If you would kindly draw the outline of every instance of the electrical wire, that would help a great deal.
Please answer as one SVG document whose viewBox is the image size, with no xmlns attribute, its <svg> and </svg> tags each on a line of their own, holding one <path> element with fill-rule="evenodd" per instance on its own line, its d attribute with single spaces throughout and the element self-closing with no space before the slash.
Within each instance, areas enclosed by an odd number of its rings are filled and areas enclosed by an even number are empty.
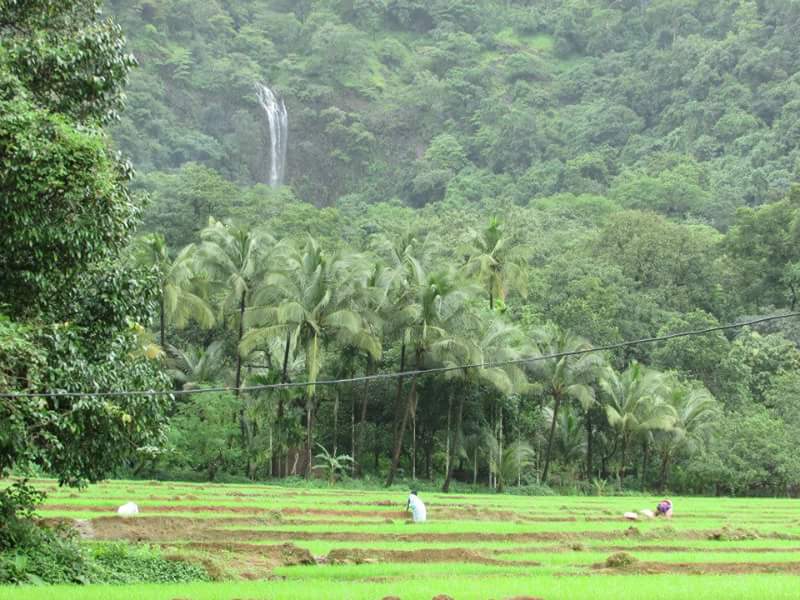
<svg viewBox="0 0 800 600">
<path fill-rule="evenodd" d="M 522 358 L 504 361 L 457 365 L 414 370 L 317 381 L 289 382 L 251 386 L 199 388 L 186 390 L 159 391 L 151 390 L 91 392 L 0 393 L 0 398 L 96 398 L 142 396 L 160 396 L 164 395 L 183 396 L 198 394 L 234 392 L 255 392 L 312 386 L 323 386 L 420 376 L 461 370 L 491 368 L 533 363 L 548 360 L 614 350 L 627 347 L 670 340 L 678 338 L 702 335 L 715 332 L 741 328 L 762 323 L 786 319 L 800 316 L 800 311 L 785 314 L 770 316 L 747 321 L 695 330 L 686 331 L 592 347 L 584 349 Z"/>
</svg>

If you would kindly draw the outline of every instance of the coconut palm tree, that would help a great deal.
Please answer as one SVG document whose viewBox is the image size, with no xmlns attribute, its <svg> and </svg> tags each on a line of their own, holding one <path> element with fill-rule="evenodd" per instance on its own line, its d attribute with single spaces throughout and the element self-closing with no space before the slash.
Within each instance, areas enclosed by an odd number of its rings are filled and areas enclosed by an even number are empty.
<svg viewBox="0 0 800 600">
<path fill-rule="evenodd" d="M 431 353 L 443 366 L 448 367 L 510 361 L 520 357 L 521 335 L 518 329 L 490 313 L 477 315 L 467 321 L 471 324 L 468 329 L 458 336 L 438 341 L 431 346 Z M 518 365 L 511 364 L 494 367 L 455 369 L 446 373 L 448 378 L 458 382 L 452 389 L 458 396 L 454 428 L 455 438 L 451 440 L 450 427 L 448 427 L 448 467 L 442 491 L 447 493 L 451 481 L 455 455 L 461 446 L 461 437 L 464 403 L 468 388 L 475 385 L 485 385 L 504 395 L 524 392 L 529 385 L 524 372 Z M 502 442 L 498 440 L 498 452 L 502 454 Z M 448 423 L 450 415 L 450 405 L 448 411 Z"/>
<path fill-rule="evenodd" d="M 178 349 L 170 344 L 167 348 L 167 371 L 175 383 L 185 390 L 198 388 L 202 384 L 217 383 L 223 376 L 227 365 L 225 359 L 223 342 L 214 340 L 205 350 L 200 350 L 190 347 L 185 350 Z"/>
<path fill-rule="evenodd" d="M 337 340 L 356 345 L 377 359 L 381 353 L 380 341 L 369 333 L 361 316 L 354 309 L 355 281 L 361 278 L 358 271 L 364 267 L 358 256 L 345 254 L 328 255 L 310 235 L 303 247 L 290 244 L 281 246 L 279 267 L 266 275 L 254 295 L 255 307 L 247 314 L 247 322 L 255 326 L 242 340 L 239 353 L 245 354 L 269 342 L 272 337 L 288 335 L 294 347 L 302 347 L 305 354 L 306 378 L 308 384 L 305 395 L 307 436 L 306 443 L 307 461 L 306 475 L 310 477 L 313 455 L 313 425 L 317 402 L 315 385 L 322 366 L 322 348 L 330 341 Z"/>
<path fill-rule="evenodd" d="M 216 284 L 222 295 L 221 310 L 223 321 L 226 314 L 234 314 L 238 317 L 236 321 L 238 325 L 237 349 L 244 335 L 244 314 L 248 304 L 248 300 L 260 275 L 267 267 L 266 261 L 267 253 L 275 244 L 274 238 L 264 230 L 240 228 L 210 218 L 208 226 L 200 232 L 202 243 L 199 248 L 199 258 L 211 281 Z M 235 386 L 237 396 L 242 382 L 242 359 L 241 352 L 236 352 Z"/>
<path fill-rule="evenodd" d="M 420 242 L 412 230 L 408 229 L 395 236 L 377 235 L 371 241 L 374 252 L 385 261 L 387 275 L 386 295 L 383 313 L 388 317 L 384 322 L 384 339 L 389 340 L 397 337 L 400 345 L 398 370 L 400 375 L 397 379 L 393 428 L 393 453 L 401 445 L 408 415 L 408 406 L 403 397 L 404 385 L 404 378 L 402 374 L 406 369 L 407 346 L 409 342 L 409 329 L 419 318 L 421 308 L 417 301 L 413 265 L 419 262 L 419 257 L 427 256 L 428 247 L 425 242 Z M 393 481 L 395 466 L 391 469 L 386 481 Z"/>
<path fill-rule="evenodd" d="M 681 382 L 673 377 L 668 382 L 668 390 L 663 399 L 674 410 L 674 421 L 669 429 L 656 432 L 655 439 L 655 447 L 660 459 L 659 488 L 663 489 L 667 485 L 670 464 L 676 453 L 685 448 L 691 452 L 704 445 L 713 431 L 721 408 L 716 400 L 704 386 L 693 386 Z"/>
<path fill-rule="evenodd" d="M 585 455 L 585 449 L 586 441 L 583 435 L 583 424 L 581 418 L 573 407 L 567 403 L 558 414 L 554 445 L 555 449 L 565 464 L 571 466 L 576 466 L 580 463 L 581 457 Z M 545 417 L 549 422 L 552 418 L 552 408 L 548 407 L 545 411 Z"/>
<path fill-rule="evenodd" d="M 515 480 L 520 481 L 521 475 L 535 464 L 535 452 L 531 446 L 527 442 L 520 440 L 512 441 L 505 449 L 500 450 L 500 461 L 498 471 L 498 480 L 501 482 L 512 482 Z"/>
<path fill-rule="evenodd" d="M 228 315 L 236 315 L 233 321 L 237 326 L 237 348 L 235 362 L 235 395 L 239 398 L 242 381 L 242 355 L 238 348 L 244 335 L 244 315 L 250 295 L 260 272 L 265 269 L 267 252 L 274 244 L 274 239 L 267 232 L 257 229 L 252 230 L 235 226 L 209 218 L 209 223 L 200 233 L 202 242 L 198 250 L 198 257 L 210 281 L 222 298 L 220 305 L 220 317 L 224 324 Z M 240 403 L 239 418 L 242 442 L 246 449 L 250 444 L 250 436 L 244 403 Z"/>
<path fill-rule="evenodd" d="M 662 400 L 665 389 L 665 377 L 661 372 L 647 368 L 634 361 L 624 372 L 619 373 L 610 366 L 604 370 L 600 380 L 600 385 L 606 396 L 605 410 L 609 424 L 616 432 L 621 445 L 621 458 L 617 475 L 618 483 L 624 478 L 630 443 L 636 439 L 646 438 L 652 431 L 669 429 L 675 421 L 675 410 Z"/>
<path fill-rule="evenodd" d="M 588 353 L 570 356 L 564 354 L 590 349 L 589 341 L 563 330 L 553 323 L 533 331 L 533 340 L 538 355 L 544 358 L 531 363 L 531 368 L 542 385 L 544 393 L 552 400 L 552 412 L 541 481 L 546 484 L 551 461 L 555 431 L 562 403 L 567 399 L 577 400 L 583 406 L 591 406 L 595 398 L 595 393 L 590 384 L 595 378 L 598 371 L 604 363 L 603 357 L 596 353 Z"/>
<path fill-rule="evenodd" d="M 289 465 L 281 461 L 288 458 L 288 449 L 298 446 L 292 442 L 298 439 L 302 441 L 304 437 L 298 429 L 299 420 L 291 402 L 298 397 L 298 390 L 294 388 L 283 388 L 248 394 L 250 414 L 267 427 L 269 455 L 271 456 L 271 472 L 274 477 L 279 477 L 283 473 L 289 475 Z M 303 353 L 290 348 L 290 344 L 279 337 L 273 337 L 257 351 L 247 354 L 255 364 L 247 364 L 250 374 L 246 380 L 249 385 L 271 385 L 288 382 L 294 376 L 305 372 L 305 357 Z M 247 313 L 244 321 L 248 321 Z"/>
<path fill-rule="evenodd" d="M 362 281 L 356 281 L 355 302 L 366 326 L 359 335 L 369 335 L 383 342 L 400 333 L 412 321 L 414 314 L 414 308 L 407 305 L 398 305 L 397 285 L 401 269 L 396 266 L 389 266 L 381 258 L 374 258 L 369 267 L 366 278 Z M 363 446 L 363 437 L 365 432 L 370 388 L 370 381 L 365 381 L 362 388 L 359 420 L 357 430 L 353 430 L 352 452 L 355 462 L 355 474 L 361 473 L 361 465 L 358 459 L 359 451 Z M 376 368 L 376 362 L 370 353 L 362 351 L 356 339 L 355 343 L 346 343 L 345 350 L 350 350 L 364 359 L 366 376 L 373 375 Z M 353 414 L 356 413 L 354 395 Z"/>
<path fill-rule="evenodd" d="M 397 378 L 394 413 L 393 432 L 393 452 L 401 444 L 408 414 L 408 407 L 403 397 L 405 380 L 402 374 L 406 369 L 407 346 L 409 342 L 409 329 L 419 318 L 421 308 L 417 300 L 417 291 L 414 286 L 415 279 L 413 266 L 428 256 L 430 249 L 427 240 L 419 241 L 414 231 L 408 229 L 395 236 L 377 235 L 371 241 L 375 253 L 385 260 L 390 277 L 386 288 L 387 294 L 384 313 L 391 318 L 385 321 L 384 331 L 385 339 L 399 338 L 400 349 L 398 370 L 401 375 Z M 391 468 L 387 481 L 393 480 L 395 467 Z"/>
<path fill-rule="evenodd" d="M 207 302 L 192 290 L 197 282 L 197 246 L 191 244 L 182 249 L 175 258 L 171 260 L 164 237 L 160 234 L 150 234 L 137 239 L 134 248 L 134 258 L 138 264 L 148 266 L 157 274 L 160 284 L 160 299 L 159 338 L 161 347 L 166 348 L 166 323 L 169 321 L 179 328 L 185 327 L 191 320 L 203 328 L 211 328 L 215 321 L 214 314 Z"/>
<path fill-rule="evenodd" d="M 442 345 L 455 340 L 454 332 L 458 331 L 465 313 L 466 303 L 471 294 L 470 286 L 460 281 L 455 273 L 449 271 L 434 273 L 428 272 L 419 260 L 409 254 L 404 259 L 406 271 L 398 301 L 405 303 L 405 311 L 414 317 L 403 331 L 403 351 L 407 347 L 411 349 L 414 369 L 419 370 L 425 368 L 427 358 L 432 346 L 436 344 Z M 398 402 L 392 460 L 386 483 L 387 486 L 391 485 L 398 467 L 403 438 L 408 419 L 412 414 L 416 402 L 417 384 L 417 376 L 413 375 L 411 383 L 411 387 L 404 404 Z"/>
<path fill-rule="evenodd" d="M 465 269 L 468 275 L 477 277 L 488 296 L 490 309 L 494 309 L 496 300 L 504 301 L 508 290 L 515 289 L 525 296 L 527 291 L 526 247 L 515 244 L 510 236 L 506 235 L 502 225 L 496 217 L 492 217 L 487 227 L 481 232 L 471 232 L 468 252 L 469 256 Z"/>
</svg>

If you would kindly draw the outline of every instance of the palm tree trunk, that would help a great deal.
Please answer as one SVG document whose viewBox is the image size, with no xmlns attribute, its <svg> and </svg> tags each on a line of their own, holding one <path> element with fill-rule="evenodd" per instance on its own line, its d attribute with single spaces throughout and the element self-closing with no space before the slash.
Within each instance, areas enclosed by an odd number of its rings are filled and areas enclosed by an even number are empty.
<svg viewBox="0 0 800 600">
<path fill-rule="evenodd" d="M 306 465 L 305 478 L 310 479 L 312 472 L 313 462 L 313 428 L 314 408 L 315 398 L 312 396 L 307 399 L 306 411 L 307 411 L 306 453 L 307 463 Z"/>
<path fill-rule="evenodd" d="M 641 478 L 641 488 L 643 492 L 645 489 L 647 478 L 647 471 L 649 455 L 649 445 L 646 439 L 643 442 L 643 458 Z"/>
<path fill-rule="evenodd" d="M 240 301 L 238 337 L 237 339 L 236 354 L 237 360 L 236 365 L 235 388 L 235 394 L 238 399 L 240 394 L 242 363 L 241 354 L 239 349 L 243 336 L 244 331 L 243 320 L 243 316 L 245 309 L 246 292 L 243 290 Z M 239 409 L 239 419 L 243 445 L 247 445 L 246 434 L 246 427 L 243 403 Z"/>
<path fill-rule="evenodd" d="M 548 437 L 548 443 L 545 458 L 545 463 L 541 480 L 543 484 L 547 484 L 548 475 L 554 438 L 554 433 L 561 401 L 561 397 L 560 393 L 556 392 L 553 394 L 554 400 L 554 404 L 553 415 Z"/>
<path fill-rule="evenodd" d="M 160 302 L 160 345 L 163 351 L 165 347 L 165 299 L 163 286 L 162 286 Z"/>
<path fill-rule="evenodd" d="M 476 442 L 476 446 L 473 459 L 473 486 L 477 484 L 478 466 L 478 446 Z"/>
<path fill-rule="evenodd" d="M 449 490 L 454 468 L 454 463 L 453 456 L 459 446 L 463 416 L 464 398 L 465 394 L 461 392 L 456 412 L 454 435 L 453 442 L 450 444 L 449 451 L 450 456 L 448 464 L 448 469 L 445 481 L 442 490 L 446 494 Z M 476 461 L 474 477 L 477 478 L 477 450 L 476 453 Z"/>
<path fill-rule="evenodd" d="M 285 384 L 288 380 L 288 362 L 290 350 L 291 342 L 291 331 L 287 331 L 287 336 L 285 346 L 283 362 L 282 369 L 281 381 Z"/>
<path fill-rule="evenodd" d="M 397 438 L 395 443 L 389 475 L 386 485 L 390 486 L 393 482 L 394 477 L 399 464 L 402 447 L 402 443 L 408 419 L 411 413 L 412 404 L 416 395 L 417 379 L 416 375 L 412 377 L 411 388 L 403 408 L 403 415 L 401 420 Z"/>
<path fill-rule="evenodd" d="M 621 455 L 621 459 L 620 466 L 617 473 L 618 484 L 621 486 L 622 480 L 625 476 L 627 455 L 628 439 L 627 435 L 623 434 L 622 442 Z"/>
<path fill-rule="evenodd" d="M 290 351 L 291 339 L 291 332 L 288 330 L 285 346 L 282 366 L 281 383 L 286 383 L 289 381 L 288 374 L 288 363 Z M 283 390 L 277 390 L 278 402 L 276 417 L 276 422 L 280 427 L 284 412 L 284 399 Z M 280 476 L 280 456 L 276 453 L 273 462 L 272 472 L 274 476 Z"/>
<path fill-rule="evenodd" d="M 241 354 L 239 350 L 244 331 L 243 320 L 243 316 L 245 309 L 245 292 L 242 292 L 239 309 L 239 325 L 236 352 L 237 360 L 236 364 L 235 393 L 238 397 L 241 384 L 241 370 L 242 365 Z"/>
<path fill-rule="evenodd" d="M 521 460 L 517 459 L 517 487 L 521 487 L 521 473 L 522 469 Z M 519 428 L 517 431 L 517 441 L 516 439 L 517 447 L 517 452 L 520 453 L 520 445 L 521 441 Z"/>
<path fill-rule="evenodd" d="M 280 444 L 283 434 L 280 429 L 283 417 L 284 405 L 283 390 L 277 390 L 278 402 L 275 421 L 273 427 L 277 438 L 272 463 L 272 473 L 273 477 L 279 477 L 281 469 L 280 470 L 281 463 Z"/>
<path fill-rule="evenodd" d="M 338 447 L 337 443 L 338 437 L 338 415 L 340 395 L 337 387 L 337 390 L 334 397 L 334 402 L 333 417 L 334 421 L 333 434 L 333 455 L 336 456 Z"/>
<path fill-rule="evenodd" d="M 350 453 L 355 461 L 356 447 L 356 425 L 355 418 L 356 406 L 356 402 L 354 386 L 351 384 L 351 430 L 351 442 Z M 353 376 L 351 373 L 351 378 Z"/>
<path fill-rule="evenodd" d="M 446 445 L 445 468 L 445 480 L 447 480 L 450 471 L 451 455 L 451 426 L 452 404 L 452 392 L 448 394 L 448 406 L 446 432 Z"/>
<path fill-rule="evenodd" d="M 358 427 L 358 431 L 357 442 L 359 451 L 363 451 L 369 394 L 369 380 L 364 381 L 364 388 L 361 407 L 360 421 Z M 357 474 L 361 477 L 363 471 L 361 463 L 358 459 L 356 449 L 353 452 L 353 457 Z M 373 369 L 373 359 L 368 354 L 366 370 L 366 375 L 371 376 Z"/>
<path fill-rule="evenodd" d="M 432 480 L 432 457 L 435 441 L 435 431 L 431 431 L 424 446 L 425 462 L 425 478 L 428 480 Z"/>
<path fill-rule="evenodd" d="M 586 477 L 587 481 L 591 481 L 593 468 L 593 441 L 591 417 L 590 411 L 588 409 L 585 413 L 585 425 L 587 440 L 586 463 Z"/>
<path fill-rule="evenodd" d="M 417 446 L 416 423 L 416 416 L 417 402 L 416 393 L 415 393 L 409 405 L 410 411 L 412 429 L 411 452 L 411 470 L 412 480 L 416 480 L 416 468 Z M 412 386 L 415 392 L 416 392 L 416 386 Z"/>
<path fill-rule="evenodd" d="M 494 478 L 494 458 L 491 444 L 487 449 L 489 454 L 488 463 L 488 485 L 491 490 L 494 490 L 495 485 Z M 491 431 L 493 436 L 496 429 L 496 407 L 494 403 L 491 404 Z"/>
<path fill-rule="evenodd" d="M 660 491 L 664 490 L 667 484 L 668 467 L 670 456 L 668 451 L 663 454 L 661 462 L 659 480 L 658 486 Z"/>
<path fill-rule="evenodd" d="M 310 479 L 313 468 L 313 450 L 314 442 L 313 435 L 314 417 L 317 406 L 316 391 L 315 385 L 319 371 L 319 338 L 318 333 L 314 333 L 307 341 L 305 346 L 306 352 L 306 359 L 307 379 L 309 383 L 306 388 L 307 406 L 306 404 L 307 416 L 307 446 L 306 451 L 307 455 L 306 474 L 306 478 Z"/>
<path fill-rule="evenodd" d="M 504 437 L 503 436 L 503 409 L 501 404 L 499 407 L 499 418 L 498 441 L 497 473 L 497 491 L 502 493 L 504 484 L 502 469 Z"/>
<path fill-rule="evenodd" d="M 402 437 L 405 429 L 405 425 L 408 412 L 407 407 L 401 413 L 403 382 L 403 376 L 398 377 L 397 392 L 395 406 L 395 420 L 392 459 L 389 472 L 387 476 L 386 488 L 392 485 L 399 460 L 402 444 Z M 405 362 L 406 346 L 404 340 L 401 345 L 400 368 L 400 373 L 403 373 L 405 369 Z"/>
</svg>

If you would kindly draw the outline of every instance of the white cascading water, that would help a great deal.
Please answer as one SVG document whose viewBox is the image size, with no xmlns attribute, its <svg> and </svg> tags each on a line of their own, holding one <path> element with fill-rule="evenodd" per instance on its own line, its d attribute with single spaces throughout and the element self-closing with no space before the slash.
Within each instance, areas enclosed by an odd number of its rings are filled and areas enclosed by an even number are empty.
<svg viewBox="0 0 800 600">
<path fill-rule="evenodd" d="M 256 87 L 258 101 L 266 113 L 269 123 L 271 152 L 269 182 L 270 186 L 275 187 L 282 185 L 285 173 L 288 135 L 288 114 L 283 99 L 278 99 L 274 93 L 266 86 L 259 83 Z"/>
</svg>

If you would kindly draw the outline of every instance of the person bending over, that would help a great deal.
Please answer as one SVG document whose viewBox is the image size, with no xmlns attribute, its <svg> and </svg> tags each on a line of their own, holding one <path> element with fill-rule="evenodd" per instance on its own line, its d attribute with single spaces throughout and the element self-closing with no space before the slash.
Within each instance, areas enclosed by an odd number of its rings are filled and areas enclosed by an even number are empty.
<svg viewBox="0 0 800 600">
<path fill-rule="evenodd" d="M 671 500 L 667 499 L 663 499 L 662 501 L 658 503 L 656 510 L 656 516 L 662 516 L 671 519 L 673 514 L 673 508 Z"/>
<path fill-rule="evenodd" d="M 413 522 L 426 522 L 426 508 L 423 502 L 419 498 L 416 490 L 410 492 L 408 499 L 406 510 L 411 510 Z"/>
</svg>

